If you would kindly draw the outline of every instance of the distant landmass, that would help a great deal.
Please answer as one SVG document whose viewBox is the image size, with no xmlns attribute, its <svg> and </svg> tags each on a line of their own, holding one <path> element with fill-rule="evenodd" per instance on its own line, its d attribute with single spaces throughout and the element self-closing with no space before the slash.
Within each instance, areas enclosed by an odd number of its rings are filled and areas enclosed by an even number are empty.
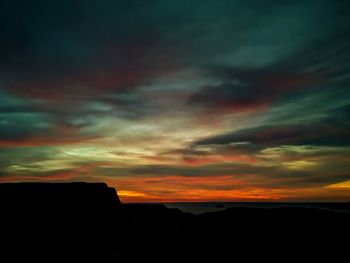
<svg viewBox="0 0 350 263">
<path fill-rule="evenodd" d="M 202 260 L 213 257 L 219 262 L 225 262 L 224 257 L 239 262 L 238 258 L 252 259 L 258 256 L 260 260 L 278 258 L 283 262 L 285 258 L 299 260 L 318 255 L 330 255 L 335 261 L 337 256 L 346 256 L 348 249 L 347 242 L 350 218 L 349 203 L 300 203 L 296 204 L 286 203 L 275 204 L 239 203 L 222 203 L 184 204 L 181 211 L 179 204 L 124 204 L 119 200 L 117 192 L 105 184 L 75 183 L 60 184 L 38 183 L 17 183 L 15 184 L 0 184 L 0 222 L 2 243 L 0 253 L 1 262 L 21 260 L 34 260 L 43 259 L 49 262 L 54 259 L 102 262 L 126 262 L 133 259 L 162 260 L 162 261 L 191 259 Z M 194 214 L 187 212 L 186 206 L 211 206 L 215 211 Z"/>
<path fill-rule="evenodd" d="M 173 202 L 164 204 L 169 208 L 177 208 L 184 212 L 187 212 L 197 214 L 220 211 L 229 208 L 237 208 L 241 207 L 250 208 L 267 208 L 265 209 L 274 208 L 314 208 L 333 211 L 344 212 L 350 212 L 350 202 Z"/>
</svg>

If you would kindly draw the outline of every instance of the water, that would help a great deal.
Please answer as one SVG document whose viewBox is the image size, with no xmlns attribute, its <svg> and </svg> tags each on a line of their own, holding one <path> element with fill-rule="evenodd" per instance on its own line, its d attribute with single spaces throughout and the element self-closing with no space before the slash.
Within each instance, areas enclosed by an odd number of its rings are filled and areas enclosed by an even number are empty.
<svg viewBox="0 0 350 263">
<path fill-rule="evenodd" d="M 333 202 L 325 202 L 321 203 L 311 202 L 272 202 L 231 202 L 198 202 L 194 203 L 188 202 L 182 203 L 164 203 L 169 208 L 177 208 L 183 211 L 195 214 L 199 214 L 209 212 L 213 212 L 222 210 L 233 207 L 239 207 L 262 208 L 268 208 L 291 207 L 297 207 L 318 208 L 339 211 L 346 211 L 350 212 L 350 202 L 337 203 Z"/>
</svg>

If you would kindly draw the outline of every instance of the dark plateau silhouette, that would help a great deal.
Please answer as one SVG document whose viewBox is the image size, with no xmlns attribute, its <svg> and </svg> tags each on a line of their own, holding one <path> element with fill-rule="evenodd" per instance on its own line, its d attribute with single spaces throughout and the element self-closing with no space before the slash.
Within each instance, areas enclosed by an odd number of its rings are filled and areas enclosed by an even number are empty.
<svg viewBox="0 0 350 263">
<path fill-rule="evenodd" d="M 348 248 L 350 209 L 349 203 L 333 204 L 333 207 L 315 208 L 297 207 L 261 208 L 233 207 L 217 212 L 212 212 L 196 215 L 174 208 L 170 209 L 161 204 L 122 204 L 115 190 L 102 183 L 9 183 L 0 185 L 0 225 L 1 231 L 0 262 L 43 260 L 50 262 L 54 260 L 72 260 L 100 262 L 125 262 L 135 259 L 170 261 L 192 259 L 196 261 L 212 258 L 217 262 L 241 262 L 242 257 L 246 260 L 257 258 L 260 260 L 273 259 L 283 262 L 292 259 L 300 261 L 317 257 L 329 258 L 336 262 L 336 257 L 347 256 Z"/>
</svg>

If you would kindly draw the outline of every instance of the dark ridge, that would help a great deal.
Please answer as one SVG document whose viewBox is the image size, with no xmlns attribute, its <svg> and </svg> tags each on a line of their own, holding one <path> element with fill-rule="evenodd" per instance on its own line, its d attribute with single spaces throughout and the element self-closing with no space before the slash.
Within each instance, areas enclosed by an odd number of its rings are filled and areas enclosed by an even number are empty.
<svg viewBox="0 0 350 263">
<path fill-rule="evenodd" d="M 109 188 L 105 183 L 7 183 L 0 185 L 1 238 L 4 241 L 0 255 L 3 258 L 11 257 L 15 259 L 24 258 L 50 260 L 56 258 L 76 257 L 81 258 L 98 258 L 109 257 L 113 253 L 111 244 L 115 236 L 113 230 L 115 224 L 116 210 L 120 205 L 120 200 L 114 188 Z"/>
<path fill-rule="evenodd" d="M 52 209 L 57 210 L 57 209 L 70 210 L 70 212 L 82 212 L 83 209 L 86 212 L 100 210 L 104 210 L 109 206 L 111 210 L 116 205 L 120 205 L 120 201 L 115 189 L 114 188 L 110 188 L 104 183 L 90 183 L 78 182 L 76 183 L 8 183 L 0 184 L 0 205 L 9 209 L 13 208 L 18 209 L 43 209 L 48 210 Z"/>
<path fill-rule="evenodd" d="M 166 262 L 176 260 L 195 259 L 195 262 L 211 258 L 218 262 L 237 261 L 254 259 L 258 256 L 260 260 L 278 260 L 283 263 L 286 258 L 297 261 L 329 256 L 333 262 L 338 262 L 338 257 L 346 256 L 348 249 L 346 241 L 350 233 L 349 229 L 350 213 L 309 207 L 258 208 L 244 207 L 235 207 L 220 211 L 196 215 L 169 208 L 162 204 L 121 204 L 116 191 L 105 184 L 73 183 L 61 184 L 20 184 L 0 184 L 0 221 L 2 245 L 0 247 L 0 262 L 16 262 L 20 260 L 32 261 L 43 260 L 50 262 L 58 259 L 67 261 L 74 260 L 81 262 L 129 262 L 134 259 Z"/>
</svg>

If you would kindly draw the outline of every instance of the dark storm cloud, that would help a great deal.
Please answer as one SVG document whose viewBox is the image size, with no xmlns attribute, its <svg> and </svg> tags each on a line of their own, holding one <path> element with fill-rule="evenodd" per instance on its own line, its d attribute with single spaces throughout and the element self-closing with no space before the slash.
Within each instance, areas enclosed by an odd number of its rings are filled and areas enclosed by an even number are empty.
<svg viewBox="0 0 350 263">
<path fill-rule="evenodd" d="M 37 1 L 30 3 L 26 1 L 6 1 L 1 3 L 0 14 L 1 31 L 0 54 L 0 72 L 1 88 L 7 91 L 14 96 L 36 100 L 34 109 L 49 114 L 54 121 L 63 122 L 74 118 L 78 115 L 99 114 L 98 110 L 79 109 L 81 103 L 92 100 L 101 101 L 111 104 L 115 114 L 127 118 L 135 118 L 149 114 L 156 114 L 159 110 L 155 104 L 149 104 L 145 98 L 139 98 L 131 92 L 140 86 L 150 83 L 155 78 L 195 65 L 217 53 L 224 53 L 228 44 L 225 32 L 253 19 L 257 11 L 251 12 L 246 4 L 224 1 L 220 3 L 208 3 L 201 1 L 179 2 L 167 1 L 102 1 L 64 1 Z M 237 5 L 242 7 L 242 14 L 232 20 L 225 19 Z M 3 107 L 3 111 L 18 111 L 32 106 Z M 113 97 L 116 92 L 122 95 L 117 99 Z M 129 94 L 121 99 L 125 92 Z"/>
<path fill-rule="evenodd" d="M 13 140 L 21 140 L 31 136 L 34 134 L 39 134 L 43 135 L 48 133 L 52 130 L 46 118 L 43 114 L 29 113 L 28 114 L 24 113 L 15 113 L 11 112 L 13 113 L 2 114 L 1 119 L 0 128 L 1 126 L 0 133 L 0 141 Z"/>
<path fill-rule="evenodd" d="M 245 129 L 239 131 L 224 135 L 206 139 L 202 141 L 197 142 L 197 145 L 214 144 L 226 144 L 234 142 L 248 142 L 266 147 L 286 145 L 326 145 L 331 146 L 350 145 L 349 134 L 349 129 L 343 129 L 336 127 L 328 127 L 323 124 L 313 124 L 311 125 L 295 125 L 273 126 L 262 126 L 257 128 Z"/>
<path fill-rule="evenodd" d="M 2 2 L 0 17 L 2 38 L 6 41 L 0 42 L 1 76 L 8 89 L 20 95 L 53 101 L 89 97 L 102 92 L 131 89 L 148 82 L 160 75 L 177 70 L 184 65 L 193 64 L 192 59 L 199 59 L 209 53 L 207 47 L 216 42 L 216 51 L 225 45 L 222 37 L 212 39 L 207 37 L 218 29 L 210 27 L 214 23 L 222 23 L 218 15 L 225 15 L 231 13 L 226 8 L 233 10 L 236 4 L 226 1 L 216 4 L 204 3 L 200 1 L 191 1 L 187 3 L 164 1 L 89 1 L 64 1 L 36 1 L 32 3 L 25 1 L 11 1 Z M 246 20 L 254 16 L 250 15 Z"/>
<path fill-rule="evenodd" d="M 217 76 L 223 83 L 217 86 L 208 86 L 204 87 L 197 93 L 192 96 L 188 102 L 192 105 L 205 105 L 210 110 L 217 111 L 215 110 L 238 111 L 253 110 L 269 106 L 282 97 L 293 91 L 297 91 L 306 87 L 314 84 L 321 78 L 314 74 L 300 74 L 284 72 L 276 72 L 265 70 L 255 70 L 235 68 L 228 68 L 215 69 L 213 74 Z"/>
<path fill-rule="evenodd" d="M 334 86 L 348 86 L 350 82 L 350 66 L 349 62 L 350 56 L 350 20 L 346 18 L 345 11 L 348 7 L 345 3 L 340 1 L 336 10 L 337 16 L 333 18 L 327 26 L 322 27 L 323 34 L 319 36 L 312 34 L 320 31 L 309 32 L 308 36 L 295 34 L 295 39 L 302 37 L 306 39 L 310 36 L 310 41 L 277 59 L 262 66 L 243 65 L 214 64 L 205 69 L 205 73 L 217 79 L 219 83 L 215 85 L 203 86 L 199 91 L 192 95 L 188 101 L 189 105 L 201 106 L 211 111 L 235 111 L 260 110 L 270 107 L 274 104 L 285 100 L 293 96 L 296 100 L 306 94 L 319 92 L 325 89 L 334 89 Z M 286 26 L 285 30 L 295 22 L 282 18 L 280 22 Z M 263 48 L 275 45 L 281 40 L 277 38 L 275 43 L 262 44 Z M 349 88 L 344 93 L 349 97 Z M 269 40 L 261 39 L 262 43 Z M 272 58 L 275 54 L 271 52 Z"/>
<path fill-rule="evenodd" d="M 94 98 L 104 93 L 131 90 L 169 72 L 175 71 L 191 66 L 198 66 L 203 62 L 207 63 L 217 55 L 237 50 L 254 42 L 261 46 L 268 46 L 285 41 L 288 37 L 287 33 L 269 22 L 279 8 L 290 17 L 281 23 L 286 26 L 293 26 L 299 17 L 289 12 L 287 7 L 292 3 L 303 10 L 300 20 L 308 16 L 320 22 L 327 6 L 330 10 L 330 15 L 337 11 L 338 17 L 330 21 L 325 31 L 328 39 L 328 32 L 336 26 L 337 31 L 344 30 L 344 25 L 343 3 L 330 4 L 326 1 L 319 4 L 320 14 L 311 13 L 313 5 L 309 3 L 304 5 L 297 1 L 286 2 L 286 7 L 255 1 L 220 1 L 216 3 L 201 1 L 176 2 L 164 1 L 104 1 L 97 3 L 93 1 L 63 1 L 36 1 L 30 4 L 26 1 L 17 1 L 2 3 L 1 13 L 2 35 L 5 40 L 0 43 L 0 74 L 5 88 L 16 94 L 56 102 L 56 107 L 78 101 Z M 269 105 L 290 89 L 299 89 L 314 82 L 316 75 L 300 72 L 306 66 L 281 61 L 282 67 L 270 66 L 264 69 L 255 69 L 233 68 L 225 65 L 220 69 L 215 69 L 213 74 L 223 82 L 217 87 L 208 86 L 190 99 L 190 104 L 207 104 L 214 107 L 236 109 L 254 108 Z M 312 51 L 312 58 L 319 53 L 325 53 L 323 49 L 311 45 L 307 50 L 295 56 L 294 62 L 303 58 Z M 262 22 L 268 23 L 266 29 L 256 32 Z M 235 9 L 241 12 L 232 16 Z M 312 36 L 315 42 L 320 37 Z M 303 32 L 296 29 L 296 34 Z M 140 103 L 139 108 L 145 107 Z M 276 34 L 269 32 L 276 30 Z M 299 71 L 295 72 L 296 66 Z"/>
<path fill-rule="evenodd" d="M 15 147 L 24 146 L 22 147 L 30 146 L 34 147 L 36 146 L 51 145 L 72 144 L 90 140 L 97 137 L 94 135 L 86 135 L 79 133 L 79 126 L 61 122 L 62 123 L 57 122 L 47 114 L 31 112 L 28 113 L 24 112 L 9 112 L 5 113 L 0 113 L 0 147 Z"/>
<path fill-rule="evenodd" d="M 289 36 L 277 26 L 276 31 L 282 34 L 272 34 L 266 30 L 254 37 L 254 33 L 261 23 L 269 20 L 269 15 L 275 16 L 276 9 L 289 14 L 287 7 L 292 3 L 303 10 L 302 15 L 309 16 L 320 22 L 322 17 L 317 14 L 311 13 L 313 5 L 308 3 L 303 6 L 299 1 L 287 1 L 286 6 L 278 6 L 273 3 L 262 3 L 258 1 L 220 1 L 216 3 L 201 1 L 100 1 L 64 1 L 36 1 L 32 3 L 25 1 L 11 1 L 2 2 L 1 11 L 2 36 L 5 41 L 0 42 L 1 74 L 11 89 L 23 95 L 53 100 L 83 96 L 92 93 L 114 90 L 125 90 L 147 82 L 158 76 L 170 71 L 176 70 L 185 65 L 196 65 L 208 60 L 217 54 L 223 54 L 255 41 L 267 46 L 272 43 L 283 41 Z M 344 7 L 340 4 L 331 4 L 319 3 L 320 14 L 326 13 L 325 8 L 338 12 L 337 24 L 344 23 L 340 20 L 346 15 L 337 11 Z M 282 21 L 284 26 L 293 26 L 298 16 L 291 15 L 291 20 Z M 335 22 L 331 19 L 329 27 L 334 26 Z"/>
<path fill-rule="evenodd" d="M 316 175 L 312 172 L 307 173 L 300 171 L 289 172 L 281 171 L 279 175 L 275 174 L 266 175 L 262 173 L 262 177 L 265 181 L 265 186 L 270 187 L 284 187 L 286 186 L 295 188 L 316 187 L 321 187 L 334 184 L 348 181 L 350 179 L 350 175 L 345 173 L 346 174 L 335 174 L 330 171 L 327 172 L 327 174 L 322 174 L 322 172 Z"/>
<path fill-rule="evenodd" d="M 157 55 L 153 46 L 162 41 L 162 33 L 154 32 L 153 27 L 157 22 L 152 20 L 142 23 L 148 16 L 143 2 L 128 3 L 127 1 L 105 1 L 100 4 L 93 1 L 36 1 L 30 4 L 26 1 L 2 2 L 1 14 L 2 36 L 5 41 L 1 41 L 0 48 L 1 63 L 0 67 L 2 78 L 8 88 L 15 93 L 30 97 L 52 100 L 60 100 L 68 98 L 79 98 L 93 95 L 101 91 L 116 90 L 122 90 L 133 87 L 148 80 L 160 71 L 166 70 L 167 66 Z"/>
<path fill-rule="evenodd" d="M 194 144 L 196 145 L 219 144 L 227 144 L 241 142 L 245 142 L 264 147 L 272 147 L 284 145 L 305 145 L 328 146 L 346 146 L 350 145 L 350 135 L 349 106 L 345 106 L 330 112 L 330 116 L 320 121 L 297 124 L 257 126 L 257 127 L 238 130 L 234 132 L 205 139 Z"/>
<path fill-rule="evenodd" d="M 301 184 L 306 185 L 304 184 L 322 185 L 326 185 L 338 183 L 343 182 L 350 180 L 350 174 L 334 174 L 336 175 L 331 174 L 330 175 L 324 176 L 315 176 L 308 178 L 303 179 L 305 180 L 299 180 Z"/>
<path fill-rule="evenodd" d="M 260 110 L 271 106 L 275 103 L 288 99 L 293 95 L 296 99 L 303 96 L 303 93 L 308 94 L 326 89 L 330 89 L 336 86 L 349 85 L 350 81 L 350 67 L 348 61 L 350 58 L 350 39 L 346 33 L 348 32 L 344 32 L 336 37 L 330 35 L 319 43 L 312 45 L 297 52 L 289 57 L 276 62 L 263 68 L 252 69 L 239 67 L 232 67 L 223 65 L 219 66 L 211 66 L 207 72 L 212 76 L 220 81 L 220 84 L 212 86 L 204 86 L 196 93 L 191 96 L 188 101 L 189 105 L 202 106 L 212 111 L 233 111 Z M 349 88 L 344 92 L 349 95 Z"/>
</svg>

